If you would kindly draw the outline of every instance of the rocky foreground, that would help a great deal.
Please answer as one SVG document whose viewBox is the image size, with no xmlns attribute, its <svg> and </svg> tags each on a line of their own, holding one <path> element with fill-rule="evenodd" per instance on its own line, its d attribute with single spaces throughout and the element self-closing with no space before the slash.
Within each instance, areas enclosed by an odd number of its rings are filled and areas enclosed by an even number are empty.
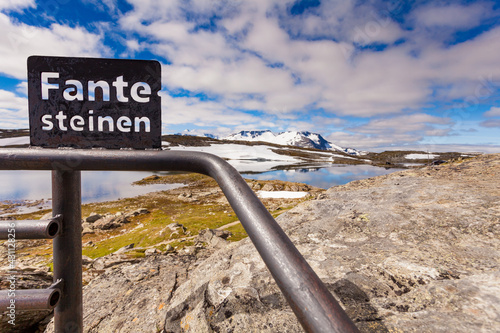
<svg viewBox="0 0 500 333">
<path fill-rule="evenodd" d="M 362 332 L 500 332 L 500 154 L 482 156 L 463 162 L 404 171 L 334 187 L 314 200 L 307 201 L 276 218 L 291 239 L 339 301 Z M 225 241 L 222 233 L 207 231 L 200 234 L 194 243 L 201 245 L 179 253 L 156 254 L 143 258 L 106 263 L 101 258 L 90 264 L 102 270 L 101 274 L 84 287 L 84 318 L 85 332 L 299 332 L 303 331 L 249 239 L 233 243 Z M 50 323 L 45 332 L 53 332 Z"/>
</svg>

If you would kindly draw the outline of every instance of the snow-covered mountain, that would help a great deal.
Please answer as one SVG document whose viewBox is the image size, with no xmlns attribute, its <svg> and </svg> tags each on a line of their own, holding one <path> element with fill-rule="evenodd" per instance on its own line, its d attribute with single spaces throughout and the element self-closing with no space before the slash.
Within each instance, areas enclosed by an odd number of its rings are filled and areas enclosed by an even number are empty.
<svg viewBox="0 0 500 333">
<path fill-rule="evenodd" d="M 353 155 L 359 155 L 360 153 L 356 150 L 352 148 L 343 148 L 332 143 L 323 138 L 320 134 L 305 131 L 301 132 L 295 131 L 289 131 L 276 134 L 267 129 L 262 131 L 241 131 L 223 138 L 223 140 L 252 141 L 260 141 L 283 145 L 295 146 L 305 148 L 313 148 L 323 150 L 328 150 L 339 151 Z"/>
</svg>

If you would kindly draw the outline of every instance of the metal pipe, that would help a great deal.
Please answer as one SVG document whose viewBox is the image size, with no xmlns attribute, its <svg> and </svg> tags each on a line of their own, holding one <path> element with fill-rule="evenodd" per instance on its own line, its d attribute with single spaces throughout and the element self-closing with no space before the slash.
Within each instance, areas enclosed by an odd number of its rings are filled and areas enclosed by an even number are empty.
<svg viewBox="0 0 500 333">
<path fill-rule="evenodd" d="M 19 310 L 52 310 L 58 303 L 62 292 L 58 289 L 52 289 L 33 289 L 15 290 L 11 291 L 7 290 L 0 290 L 0 311 L 7 311 L 7 317 L 10 312 L 14 313 Z"/>
<path fill-rule="evenodd" d="M 54 324 L 55 332 L 68 332 L 71 327 L 71 332 L 78 333 L 83 332 L 82 269 L 82 250 L 81 201 L 81 171 L 64 171 L 56 170 L 52 172 L 52 198 L 53 214 L 60 214 L 64 217 L 60 234 L 53 242 L 53 254 L 54 282 L 61 279 L 65 282 L 62 288 L 62 296 L 59 303 L 54 311 Z"/>
<path fill-rule="evenodd" d="M 214 178 L 220 186 L 255 246 L 306 332 L 358 332 L 357 328 L 280 227 L 255 194 L 248 186 L 239 173 L 225 161 L 214 155 L 199 152 L 153 151 L 72 150 L 42 149 L 0 149 L 0 169 L 77 170 L 120 170 L 155 171 L 187 171 L 205 174 Z"/>
<path fill-rule="evenodd" d="M 63 218 L 61 216 L 57 216 L 48 220 L 4 220 L 0 221 L 0 239 L 7 239 L 11 238 L 16 239 L 52 239 L 58 235 L 60 228 L 60 222 Z"/>
</svg>

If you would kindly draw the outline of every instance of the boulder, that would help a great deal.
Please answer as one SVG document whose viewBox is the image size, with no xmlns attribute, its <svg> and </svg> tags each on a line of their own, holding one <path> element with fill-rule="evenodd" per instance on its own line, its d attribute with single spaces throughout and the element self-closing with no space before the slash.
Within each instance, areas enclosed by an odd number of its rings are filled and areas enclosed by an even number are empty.
<svg viewBox="0 0 500 333">
<path fill-rule="evenodd" d="M 161 327 L 163 327 L 169 302 L 178 285 L 182 284 L 187 276 L 188 267 L 196 261 L 196 257 L 184 255 L 169 255 L 165 256 L 150 256 L 140 260 L 124 260 L 120 262 L 114 262 L 114 266 L 100 267 L 106 271 L 92 280 L 83 288 L 84 298 L 83 302 L 84 312 L 84 332 L 132 332 L 136 333 L 155 332 L 161 332 Z M 45 332 L 54 332 L 53 322 L 51 322 Z"/>
<path fill-rule="evenodd" d="M 82 236 L 84 235 L 91 234 L 95 234 L 95 230 L 94 232 L 93 228 L 86 227 L 82 229 Z"/>
<path fill-rule="evenodd" d="M 90 214 L 85 220 L 85 222 L 89 223 L 93 223 L 102 218 L 102 215 L 98 214 L 93 212 L 93 213 Z"/>
<path fill-rule="evenodd" d="M 153 248 L 145 250 L 144 254 L 146 255 L 144 256 L 150 256 L 161 253 L 161 251 L 159 251 L 159 250 L 155 248 Z"/>
<path fill-rule="evenodd" d="M 226 246 L 230 242 L 226 239 L 232 234 L 226 230 L 220 230 L 206 229 L 200 231 L 198 235 L 194 240 L 195 244 L 205 244 L 210 247 L 215 248 L 221 248 Z"/>
<path fill-rule="evenodd" d="M 179 231 L 180 228 L 184 233 L 187 229 L 184 225 L 175 222 L 166 226 L 166 228 L 170 229 L 173 232 Z"/>
<path fill-rule="evenodd" d="M 122 214 L 117 215 L 113 215 L 109 214 L 111 215 L 106 215 L 95 222 L 93 224 L 93 229 L 107 230 L 117 228 L 123 225 L 124 224 L 129 222 L 127 218 Z"/>
<path fill-rule="evenodd" d="M 148 214 L 151 212 L 148 209 L 144 208 L 140 208 L 132 212 L 126 214 L 126 218 L 134 217 L 140 215 Z"/>
<path fill-rule="evenodd" d="M 121 254 L 125 253 L 134 248 L 135 244 L 133 243 L 130 244 L 125 246 L 119 249 L 112 254 Z"/>
<path fill-rule="evenodd" d="M 120 254 L 114 254 L 102 257 L 95 259 L 93 263 L 92 264 L 92 268 L 98 270 L 104 270 L 108 268 L 126 263 L 133 263 L 138 262 L 141 260 L 137 258 L 131 258 L 122 254 L 118 253 Z"/>
</svg>

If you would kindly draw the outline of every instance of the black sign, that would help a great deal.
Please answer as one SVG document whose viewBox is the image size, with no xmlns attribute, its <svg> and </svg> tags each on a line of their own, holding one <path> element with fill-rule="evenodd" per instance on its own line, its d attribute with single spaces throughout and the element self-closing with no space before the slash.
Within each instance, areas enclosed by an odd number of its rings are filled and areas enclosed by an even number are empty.
<svg viewBox="0 0 500 333">
<path fill-rule="evenodd" d="M 30 56 L 28 60 L 28 88 L 31 146 L 88 148 L 99 147 L 115 149 L 124 148 L 133 148 L 140 149 L 161 147 L 161 102 L 158 93 L 161 88 L 161 67 L 158 61 L 81 58 Z"/>
</svg>

